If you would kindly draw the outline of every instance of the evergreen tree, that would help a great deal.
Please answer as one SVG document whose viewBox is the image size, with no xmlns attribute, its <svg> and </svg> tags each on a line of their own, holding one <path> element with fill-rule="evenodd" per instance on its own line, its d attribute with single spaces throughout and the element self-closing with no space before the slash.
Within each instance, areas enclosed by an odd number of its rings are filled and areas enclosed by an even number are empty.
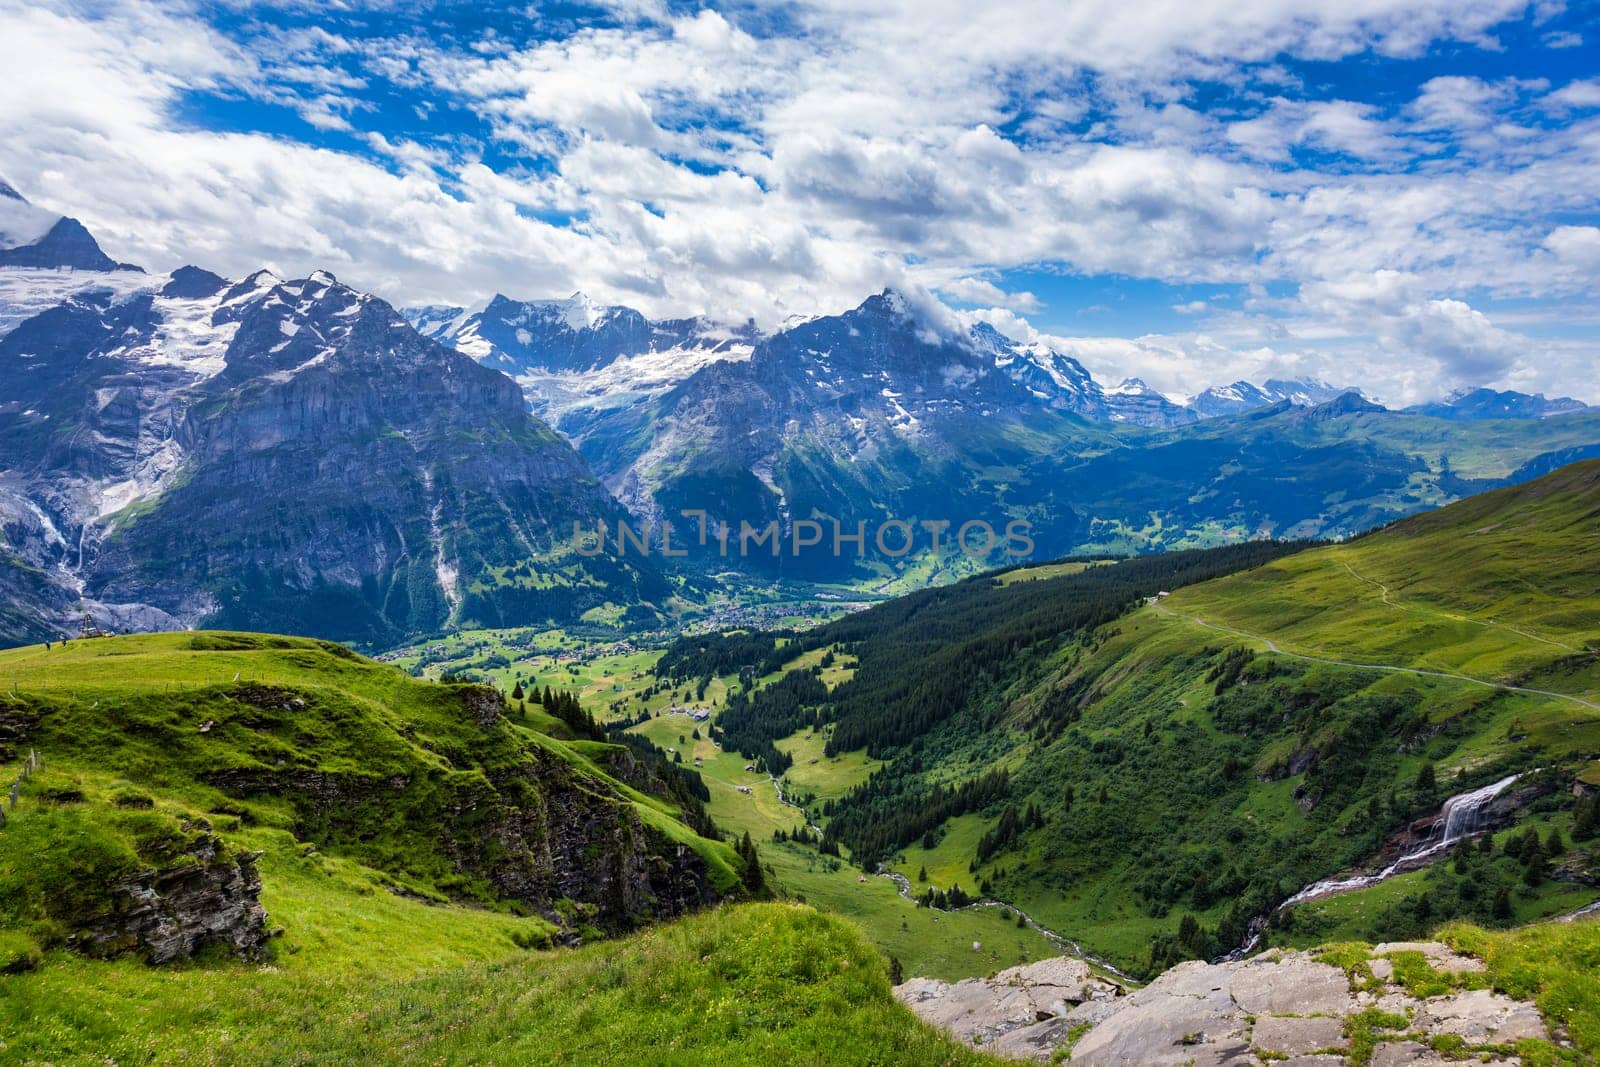
<svg viewBox="0 0 1600 1067">
<path fill-rule="evenodd" d="M 920 883 L 927 883 L 928 877 L 925 865 L 918 870 L 917 881 Z"/>
<path fill-rule="evenodd" d="M 752 894 L 762 894 L 765 890 L 765 879 L 759 856 L 758 850 L 746 832 L 745 839 L 747 850 L 742 878 L 745 886 Z"/>
<path fill-rule="evenodd" d="M 1510 920 L 1513 915 L 1512 903 L 1509 888 L 1502 886 L 1497 893 L 1494 900 L 1492 910 L 1493 917 L 1497 920 L 1504 921 Z"/>
<path fill-rule="evenodd" d="M 1590 795 L 1579 799 L 1574 814 L 1573 839 L 1579 841 L 1589 840 L 1600 834 L 1600 795 Z"/>
<path fill-rule="evenodd" d="M 523 701 L 525 694 L 519 678 L 514 685 L 511 695 L 512 699 L 519 701 Z"/>
<path fill-rule="evenodd" d="M 1528 843 L 1523 852 L 1523 861 L 1525 865 L 1523 880 L 1527 885 L 1536 887 L 1544 882 L 1548 871 L 1548 861 L 1544 853 L 1544 847 L 1536 835 L 1530 832 L 1528 836 Z"/>
</svg>

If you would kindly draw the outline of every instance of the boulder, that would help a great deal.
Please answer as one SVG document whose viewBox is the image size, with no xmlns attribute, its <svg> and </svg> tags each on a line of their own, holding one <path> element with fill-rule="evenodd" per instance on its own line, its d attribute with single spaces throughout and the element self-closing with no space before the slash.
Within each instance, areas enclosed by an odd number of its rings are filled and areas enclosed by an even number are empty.
<svg viewBox="0 0 1600 1067">
<path fill-rule="evenodd" d="M 1314 960 L 1302 954 L 1287 954 L 1275 960 L 1267 960 L 1260 957 L 1245 962 L 1232 976 L 1230 990 L 1239 1007 L 1251 1015 L 1344 1015 L 1354 1009 L 1347 976 L 1341 969 Z"/>
</svg>

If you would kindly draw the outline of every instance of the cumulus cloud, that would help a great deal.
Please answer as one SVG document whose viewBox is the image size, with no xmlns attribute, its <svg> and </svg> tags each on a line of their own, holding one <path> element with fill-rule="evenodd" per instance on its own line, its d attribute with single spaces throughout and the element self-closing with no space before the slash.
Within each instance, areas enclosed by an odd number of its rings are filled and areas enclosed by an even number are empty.
<svg viewBox="0 0 1600 1067">
<path fill-rule="evenodd" d="M 504 33 L 439 34 L 400 8 L 379 32 L 330 10 L 324 26 L 257 15 L 224 31 L 201 8 L 140 0 L 0 2 L 10 64 L 0 88 L 0 171 L 40 203 L 83 217 L 115 255 L 165 269 L 191 259 L 238 275 L 263 264 L 294 274 L 322 266 L 400 302 L 469 302 L 497 290 L 530 297 L 581 289 L 661 315 L 698 313 L 774 325 L 790 314 L 838 311 L 888 284 L 915 294 L 920 316 L 945 329 L 933 292 L 1021 335 L 1073 313 L 1006 281 L 1016 267 L 1237 287 L 1251 296 L 1232 312 L 1194 302 L 1176 307 L 1205 333 L 1074 340 L 1090 368 L 1114 379 L 1133 372 L 1170 391 L 1193 392 L 1218 378 L 1310 368 L 1375 375 L 1400 393 L 1492 376 L 1539 381 L 1537 346 L 1492 322 L 1483 299 L 1578 299 L 1596 289 L 1594 227 L 1570 224 L 1593 212 L 1600 178 L 1595 78 L 1565 83 L 1448 74 L 1401 93 L 1358 99 L 1302 83 L 1287 60 L 1416 57 L 1435 45 L 1498 47 L 1495 28 L 1526 13 L 1515 0 L 1208 0 L 1150 10 L 1118 1 L 1001 0 L 978 11 L 960 0 L 799 0 L 781 12 L 735 5 L 684 14 L 654 0 L 618 0 L 607 19 L 523 39 Z M 305 134 L 196 120 L 199 98 L 249 101 L 298 115 Z M 396 100 L 420 118 L 417 129 L 393 119 Z"/>
</svg>

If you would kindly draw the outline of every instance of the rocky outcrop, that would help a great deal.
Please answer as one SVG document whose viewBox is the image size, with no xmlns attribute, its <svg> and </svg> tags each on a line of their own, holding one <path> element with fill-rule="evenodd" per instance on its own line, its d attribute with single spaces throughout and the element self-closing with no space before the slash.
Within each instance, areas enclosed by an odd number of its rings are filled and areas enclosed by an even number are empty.
<svg viewBox="0 0 1600 1067">
<path fill-rule="evenodd" d="M 484 880 L 501 898 L 523 902 L 564 927 L 586 924 L 616 933 L 655 919 L 680 915 L 717 901 L 705 864 L 699 854 L 643 822 L 634 806 L 601 779 L 579 775 L 557 757 L 541 757 L 485 774 L 367 774 L 294 768 L 229 770 L 208 775 L 209 783 L 240 799 L 263 795 L 287 797 L 296 807 L 296 837 L 359 851 L 374 826 L 387 826 L 446 856 L 456 871 Z"/>
<path fill-rule="evenodd" d="M 964 1041 L 990 1049 L 1013 1049 L 1020 1053 L 1037 1048 L 1052 1049 L 1075 1023 L 1107 1017 L 1116 1010 L 1110 1003 L 1123 992 L 1119 986 L 1095 976 L 1086 962 L 1070 957 L 1060 957 L 1006 970 L 989 979 L 968 979 L 952 984 L 928 978 L 915 978 L 898 987 L 895 995 L 926 1020 Z"/>
<path fill-rule="evenodd" d="M 597 788 L 594 781 L 578 781 L 554 774 L 548 766 L 528 772 L 543 777 L 540 798 L 497 805 L 482 828 L 489 838 L 449 832 L 445 848 L 464 869 L 482 872 L 502 895 L 531 904 L 556 921 L 571 922 L 556 907 L 564 901 L 583 905 L 584 920 L 610 932 L 620 932 L 650 920 L 676 916 L 716 902 L 704 862 L 697 853 L 644 823 L 630 803 Z M 513 783 L 502 782 L 502 797 L 518 797 L 520 790 Z"/>
<path fill-rule="evenodd" d="M 473 685 L 462 688 L 462 701 L 468 713 L 477 725 L 485 727 L 493 726 L 501 716 L 503 708 L 503 699 L 499 692 L 488 686 Z"/>
<path fill-rule="evenodd" d="M 1484 988 L 1469 988 L 1483 964 L 1437 943 L 1396 943 L 1375 945 L 1367 962 L 1371 977 L 1358 969 L 1355 977 L 1308 952 L 1269 952 L 1244 961 L 1216 964 L 1193 961 L 1173 968 L 1132 994 L 1092 975 L 1087 964 L 1071 958 L 1053 959 L 953 985 L 917 978 L 897 987 L 895 995 L 925 1020 L 970 1043 L 1010 1058 L 1112 1067 L 1278 1063 L 1300 1067 L 1341 1067 L 1359 1036 L 1374 1039 L 1373 1065 L 1428 1067 L 1447 1062 L 1434 1046 L 1465 1042 L 1479 1062 L 1516 1063 L 1513 1047 L 1518 1040 L 1552 1038 L 1535 1007 Z M 1419 1000 L 1395 982 L 1395 959 L 1416 956 L 1441 975 L 1457 976 L 1457 991 Z"/>
<path fill-rule="evenodd" d="M 576 616 L 606 600 L 632 606 L 670 592 L 651 562 L 604 551 L 590 558 L 571 552 L 573 523 L 591 530 L 624 514 L 571 446 L 530 415 L 513 380 L 416 334 L 388 305 L 321 274 L 289 282 L 261 272 L 233 286 L 205 271 L 185 267 L 168 281 L 96 287 L 22 314 L 0 338 L 0 645 L 58 636 L 80 596 L 116 624 L 152 628 L 214 627 L 304 633 L 380 646 L 470 620 L 493 626 Z"/>
<path fill-rule="evenodd" d="M 225 855 L 221 841 L 207 833 L 192 844 L 183 862 L 157 870 L 149 869 L 138 872 L 112 888 L 110 908 L 82 925 L 69 939 L 74 948 L 92 955 L 108 956 L 139 952 L 153 965 L 189 958 L 210 945 L 223 945 L 242 960 L 261 959 L 268 937 L 265 911 L 258 900 L 262 882 L 254 864 L 260 853 Z"/>
</svg>

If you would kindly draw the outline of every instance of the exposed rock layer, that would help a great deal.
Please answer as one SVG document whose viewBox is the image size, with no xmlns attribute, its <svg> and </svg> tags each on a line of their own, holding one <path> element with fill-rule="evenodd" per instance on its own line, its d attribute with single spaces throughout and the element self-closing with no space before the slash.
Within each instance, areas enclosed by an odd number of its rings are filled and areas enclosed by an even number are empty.
<svg viewBox="0 0 1600 1067">
<path fill-rule="evenodd" d="M 113 888 L 110 909 L 88 921 L 71 936 L 74 947 L 93 955 L 107 956 L 139 952 L 153 965 L 189 958 L 211 945 L 223 945 L 243 960 L 260 959 L 267 939 L 266 912 L 258 900 L 262 882 L 254 864 L 260 853 L 225 854 L 220 840 L 206 833 L 190 848 L 188 861 L 157 870 L 142 870 Z"/>
<path fill-rule="evenodd" d="M 1087 965 L 1070 957 L 1050 960 L 951 985 L 931 979 L 911 979 L 894 992 L 922 1018 L 959 1038 L 1006 1057 L 1047 1061 L 1070 1049 L 1067 1062 L 1098 1067 L 1283 1063 L 1303 1067 L 1335 1067 L 1346 1064 L 1352 1033 L 1363 1024 L 1352 1018 L 1372 1009 L 1405 1019 L 1405 1025 L 1381 1030 L 1372 1063 L 1392 1066 L 1445 1064 L 1432 1045 L 1435 1038 L 1465 1041 L 1486 1062 L 1513 1063 L 1513 1044 L 1524 1038 L 1547 1040 L 1551 1037 L 1536 1008 L 1485 988 L 1464 988 L 1446 995 L 1418 1000 L 1394 982 L 1394 956 L 1417 954 L 1436 972 L 1464 977 L 1483 970 L 1483 962 L 1456 954 L 1438 942 L 1375 945 L 1370 963 L 1374 980 L 1355 983 L 1343 970 L 1304 952 L 1269 952 L 1244 961 L 1216 964 L 1193 961 L 1170 969 L 1146 987 L 1130 994 L 1092 975 Z"/>
</svg>

